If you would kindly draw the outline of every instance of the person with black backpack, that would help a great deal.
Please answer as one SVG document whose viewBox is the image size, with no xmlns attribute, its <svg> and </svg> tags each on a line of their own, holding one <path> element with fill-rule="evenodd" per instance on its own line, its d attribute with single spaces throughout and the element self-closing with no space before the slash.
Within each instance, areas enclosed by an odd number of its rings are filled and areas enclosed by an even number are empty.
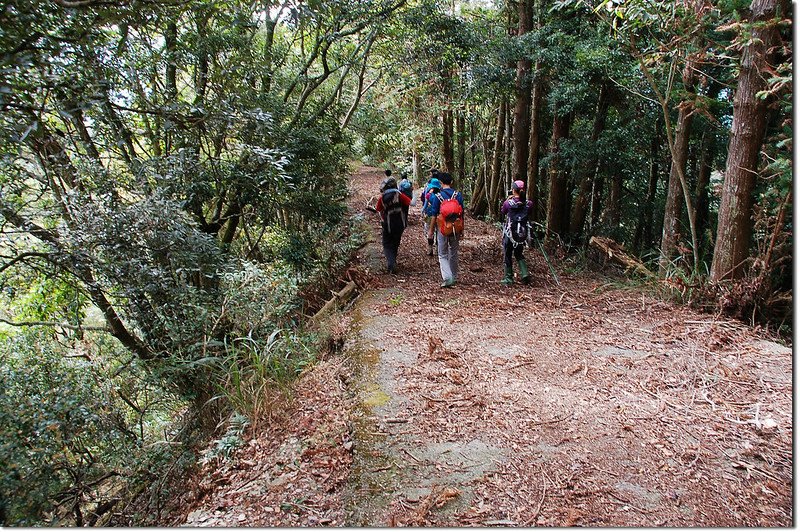
<svg viewBox="0 0 800 532">
<path fill-rule="evenodd" d="M 514 274 L 512 262 L 512 256 L 517 262 L 520 272 L 521 281 L 525 284 L 530 284 L 530 277 L 523 254 L 524 248 L 530 232 L 528 216 L 533 206 L 532 200 L 526 200 L 525 184 L 521 179 L 512 183 L 512 195 L 502 204 L 501 213 L 507 217 L 503 230 L 503 240 L 505 275 L 500 283 L 504 286 L 511 286 L 514 281 Z"/>
<path fill-rule="evenodd" d="M 407 223 L 407 215 L 411 200 L 398 189 L 395 178 L 388 176 L 382 183 L 380 188 L 381 194 L 374 209 L 380 213 L 382 222 L 382 244 L 387 263 L 388 272 L 394 274 L 396 270 L 396 259 L 402 235 Z"/>
</svg>

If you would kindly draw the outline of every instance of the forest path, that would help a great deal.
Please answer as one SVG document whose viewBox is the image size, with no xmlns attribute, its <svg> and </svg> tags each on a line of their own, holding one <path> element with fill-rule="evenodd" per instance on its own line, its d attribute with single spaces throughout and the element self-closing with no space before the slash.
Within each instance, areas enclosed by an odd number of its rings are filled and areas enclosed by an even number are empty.
<svg viewBox="0 0 800 532">
<path fill-rule="evenodd" d="M 344 348 L 314 366 L 295 383 L 292 400 L 251 431 L 247 444 L 230 461 L 211 463 L 188 485 L 177 515 L 167 524 L 201 526 L 553 526 L 786 527 L 792 525 L 792 352 L 743 325 L 668 303 L 595 274 L 561 272 L 556 286 L 539 251 L 526 250 L 534 284 L 501 288 L 502 265 L 499 230 L 483 222 L 468 218 L 461 247 L 459 285 L 441 290 L 437 257 L 426 257 L 418 205 L 411 208 L 410 222 L 400 246 L 398 275 L 385 274 L 377 215 L 364 211 L 365 201 L 378 191 L 382 170 L 363 166 L 351 179 L 350 213 L 371 226 L 371 238 L 348 275 L 359 281 L 361 292 L 351 308 L 330 318 L 334 341 Z"/>
<path fill-rule="evenodd" d="M 469 218 L 461 245 L 459 282 L 453 289 L 441 289 L 437 257 L 426 257 L 419 205 L 412 207 L 399 252 L 397 275 L 388 275 L 381 253 L 378 217 L 373 215 L 373 238 L 360 259 L 373 276 L 373 288 L 363 294 L 354 311 L 354 332 L 348 344 L 351 356 L 364 362 L 358 393 L 361 416 L 357 418 L 353 469 L 348 486 L 346 523 L 356 526 L 455 526 L 466 525 L 569 526 L 788 526 L 792 521 L 792 351 L 758 336 L 748 327 L 672 305 L 589 274 L 561 274 L 556 286 L 540 251 L 526 250 L 534 282 L 532 286 L 501 287 L 502 261 L 499 230 L 483 222 Z M 364 167 L 353 178 L 351 207 L 357 211 L 376 190 L 383 176 L 379 169 Z"/>
</svg>

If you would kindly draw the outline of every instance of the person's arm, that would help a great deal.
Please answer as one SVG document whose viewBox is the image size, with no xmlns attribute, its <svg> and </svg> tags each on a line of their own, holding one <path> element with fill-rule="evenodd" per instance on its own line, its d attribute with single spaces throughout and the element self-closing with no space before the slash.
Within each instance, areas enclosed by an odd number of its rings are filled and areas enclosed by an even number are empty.
<svg viewBox="0 0 800 532">
<path fill-rule="evenodd" d="M 378 212 L 382 212 L 384 208 L 382 200 L 382 195 L 381 195 L 378 200 L 376 204 L 375 208 Z"/>
<path fill-rule="evenodd" d="M 508 213 L 509 209 L 509 203 L 508 199 L 506 200 L 505 200 L 501 207 L 501 213 L 502 215 L 506 215 Z"/>
<path fill-rule="evenodd" d="M 410 198 L 404 194 L 400 194 L 400 199 L 402 204 L 406 207 L 410 206 L 411 202 Z"/>
<path fill-rule="evenodd" d="M 429 222 L 428 233 L 427 237 L 429 244 L 431 244 L 434 236 L 434 230 L 437 226 L 439 210 L 440 204 L 439 206 L 438 198 L 432 194 L 431 194 L 428 200 L 428 203 L 431 217 Z"/>
<path fill-rule="evenodd" d="M 434 232 L 435 227 L 438 227 L 437 223 L 438 219 L 438 215 L 431 217 L 429 225 L 427 238 L 429 244 L 433 244 Z"/>
</svg>

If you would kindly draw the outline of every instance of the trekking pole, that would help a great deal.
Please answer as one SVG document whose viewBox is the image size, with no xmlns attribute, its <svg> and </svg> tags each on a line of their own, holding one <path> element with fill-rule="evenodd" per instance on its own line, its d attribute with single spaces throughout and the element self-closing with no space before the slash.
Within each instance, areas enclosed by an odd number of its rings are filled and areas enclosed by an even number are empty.
<svg viewBox="0 0 800 532">
<path fill-rule="evenodd" d="M 554 268 L 549 260 L 548 256 L 541 241 L 536 237 L 535 232 L 531 231 L 532 235 L 535 240 L 536 240 L 539 247 L 544 258 L 555 281 L 558 287 L 560 286 L 560 282 Z M 539 225 L 541 228 L 541 225 L 537 223 L 536 225 Z"/>
</svg>

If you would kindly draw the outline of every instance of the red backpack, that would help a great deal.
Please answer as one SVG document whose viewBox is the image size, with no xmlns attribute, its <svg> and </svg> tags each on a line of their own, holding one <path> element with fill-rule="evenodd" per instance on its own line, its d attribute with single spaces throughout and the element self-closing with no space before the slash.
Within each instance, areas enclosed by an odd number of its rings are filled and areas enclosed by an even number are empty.
<svg viewBox="0 0 800 532">
<path fill-rule="evenodd" d="M 449 236 L 454 234 L 459 235 L 463 232 L 464 227 L 463 216 L 463 209 L 456 198 L 457 192 L 453 192 L 452 196 L 445 200 L 440 193 L 436 195 L 440 202 L 440 207 L 438 220 L 440 232 L 445 236 Z"/>
</svg>

